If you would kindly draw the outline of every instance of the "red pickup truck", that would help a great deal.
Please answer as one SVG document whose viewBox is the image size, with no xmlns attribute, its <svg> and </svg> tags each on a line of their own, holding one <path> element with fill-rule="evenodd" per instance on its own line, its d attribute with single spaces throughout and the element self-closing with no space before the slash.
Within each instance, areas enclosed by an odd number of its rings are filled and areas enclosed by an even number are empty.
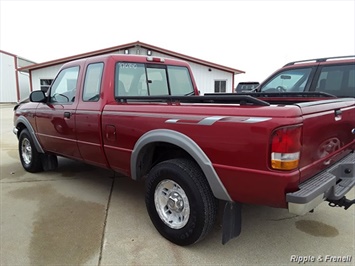
<svg viewBox="0 0 355 266">
<path fill-rule="evenodd" d="M 29 102 L 15 106 L 14 131 L 19 140 L 19 154 L 22 165 L 29 172 L 55 169 L 58 163 L 57 156 L 63 156 L 120 172 L 136 180 L 144 179 L 146 183 L 146 207 L 152 222 L 161 235 L 179 245 L 189 245 L 201 240 L 211 229 L 216 219 L 219 200 L 224 202 L 222 243 L 241 234 L 241 205 L 245 203 L 287 208 L 292 213 L 301 215 L 313 210 L 321 202 L 328 201 L 331 206 L 341 206 L 347 209 L 355 202 L 346 199 L 345 194 L 355 185 L 355 98 L 340 99 L 323 93 L 301 93 L 289 96 L 262 94 L 259 98 L 248 95 L 214 95 L 198 96 L 198 92 L 190 67 L 186 62 L 163 58 L 115 54 L 89 58 L 71 62 L 63 66 L 47 93 L 40 91 L 32 91 Z"/>
</svg>

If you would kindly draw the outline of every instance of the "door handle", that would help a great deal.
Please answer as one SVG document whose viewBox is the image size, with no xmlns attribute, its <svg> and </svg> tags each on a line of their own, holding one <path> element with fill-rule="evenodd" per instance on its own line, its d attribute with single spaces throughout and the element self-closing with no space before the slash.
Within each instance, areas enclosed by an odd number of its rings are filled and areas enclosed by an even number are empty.
<svg viewBox="0 0 355 266">
<path fill-rule="evenodd" d="M 339 110 L 335 110 L 334 115 L 335 113 L 335 121 L 338 121 L 342 119 L 342 110 L 338 109 Z"/>
<path fill-rule="evenodd" d="M 70 112 L 64 112 L 64 118 L 70 118 L 71 114 Z"/>
</svg>

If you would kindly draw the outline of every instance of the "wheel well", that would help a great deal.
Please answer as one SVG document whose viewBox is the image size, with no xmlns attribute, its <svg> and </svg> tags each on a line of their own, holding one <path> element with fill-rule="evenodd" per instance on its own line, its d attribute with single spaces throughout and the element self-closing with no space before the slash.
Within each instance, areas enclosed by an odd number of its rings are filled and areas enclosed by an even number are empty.
<svg viewBox="0 0 355 266">
<path fill-rule="evenodd" d="M 17 130 L 17 138 L 19 138 L 22 131 L 26 129 L 27 129 L 34 142 L 35 147 L 38 152 L 43 153 L 44 153 L 44 151 L 41 146 L 41 145 L 38 141 L 31 125 L 26 119 L 23 121 L 19 121 L 16 126 Z M 26 123 L 28 122 L 28 124 Z"/>
<path fill-rule="evenodd" d="M 18 128 L 17 137 L 21 136 L 20 135 L 20 134 L 22 131 L 23 130 L 27 128 L 23 123 L 18 123 L 16 126 L 17 130 Z"/>
<path fill-rule="evenodd" d="M 150 143 L 143 147 L 138 156 L 137 165 L 136 163 L 137 171 L 137 179 L 145 178 L 145 176 L 149 173 L 150 169 L 160 162 L 176 158 L 184 158 L 194 160 L 190 154 L 180 147 L 170 143 L 162 142 L 153 142 L 155 143 Z"/>
</svg>

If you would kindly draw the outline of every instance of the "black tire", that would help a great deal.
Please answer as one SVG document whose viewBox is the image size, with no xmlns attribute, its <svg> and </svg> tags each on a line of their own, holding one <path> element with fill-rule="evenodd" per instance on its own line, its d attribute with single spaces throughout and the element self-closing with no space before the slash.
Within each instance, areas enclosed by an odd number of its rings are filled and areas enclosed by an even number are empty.
<svg viewBox="0 0 355 266">
<path fill-rule="evenodd" d="M 20 134 L 19 137 L 19 144 L 18 148 L 19 150 L 19 155 L 23 168 L 27 171 L 33 173 L 39 172 L 43 170 L 41 158 L 41 155 L 37 150 L 35 146 L 32 138 L 27 129 L 23 129 Z"/>
<path fill-rule="evenodd" d="M 153 167 L 148 176 L 146 182 L 146 196 L 145 198 L 147 210 L 151 220 L 155 227 L 163 237 L 176 244 L 182 246 L 193 244 L 203 239 L 213 227 L 216 220 L 218 204 L 217 200 L 214 196 L 203 173 L 196 163 L 190 160 L 184 159 L 172 159 L 160 163 Z M 155 202 L 155 193 L 161 197 L 157 197 L 157 205 Z M 170 190 L 164 187 L 173 186 Z M 165 215 L 170 217 L 163 217 Z"/>
</svg>

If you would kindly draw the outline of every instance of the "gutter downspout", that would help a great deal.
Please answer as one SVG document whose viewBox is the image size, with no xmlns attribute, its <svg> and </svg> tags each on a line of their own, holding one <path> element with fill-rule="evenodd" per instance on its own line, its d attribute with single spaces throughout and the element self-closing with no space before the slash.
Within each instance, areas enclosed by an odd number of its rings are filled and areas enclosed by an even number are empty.
<svg viewBox="0 0 355 266">
<path fill-rule="evenodd" d="M 15 70 L 16 85 L 17 101 L 18 103 L 20 100 L 20 95 L 19 80 L 18 69 L 17 58 L 18 57 L 14 56 Z"/>
</svg>

